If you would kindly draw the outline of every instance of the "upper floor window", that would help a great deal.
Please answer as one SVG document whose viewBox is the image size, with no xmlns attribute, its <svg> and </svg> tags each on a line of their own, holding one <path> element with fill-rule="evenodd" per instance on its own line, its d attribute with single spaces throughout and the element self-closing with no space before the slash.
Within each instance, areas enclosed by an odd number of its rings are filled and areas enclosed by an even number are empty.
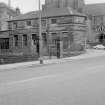
<svg viewBox="0 0 105 105">
<path fill-rule="evenodd" d="M 10 21 L 8 24 L 8 29 L 13 29 L 13 25 Z"/>
<path fill-rule="evenodd" d="M 97 16 L 94 16 L 94 25 L 98 24 L 97 23 Z"/>
<path fill-rule="evenodd" d="M 56 24 L 57 23 L 57 19 L 51 19 L 51 24 Z"/>
<path fill-rule="evenodd" d="M 68 16 L 70 17 L 63 17 L 59 18 L 58 23 L 62 24 L 66 24 L 73 23 L 73 16 Z"/>
<path fill-rule="evenodd" d="M 27 26 L 31 26 L 32 25 L 31 20 L 27 20 L 29 21 L 26 21 Z"/>
<path fill-rule="evenodd" d="M 14 22 L 13 25 L 14 28 L 16 29 L 18 26 L 17 22 Z"/>
<path fill-rule="evenodd" d="M 85 23 L 85 17 L 75 16 L 74 18 L 74 22 L 77 23 Z"/>
<path fill-rule="evenodd" d="M 46 26 L 46 20 L 43 19 L 41 22 L 42 22 L 42 26 Z"/>
</svg>

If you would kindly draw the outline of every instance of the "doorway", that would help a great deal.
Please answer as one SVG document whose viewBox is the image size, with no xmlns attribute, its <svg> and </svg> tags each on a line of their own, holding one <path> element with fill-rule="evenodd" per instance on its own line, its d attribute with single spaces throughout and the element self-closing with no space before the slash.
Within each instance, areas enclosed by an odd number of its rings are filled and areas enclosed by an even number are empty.
<svg viewBox="0 0 105 105">
<path fill-rule="evenodd" d="M 36 34 L 32 34 L 33 46 L 36 46 L 36 52 L 39 56 L 39 36 Z"/>
<path fill-rule="evenodd" d="M 102 45 L 103 44 L 105 43 L 105 34 L 103 33 L 101 33 L 99 37 L 99 41 Z"/>
</svg>

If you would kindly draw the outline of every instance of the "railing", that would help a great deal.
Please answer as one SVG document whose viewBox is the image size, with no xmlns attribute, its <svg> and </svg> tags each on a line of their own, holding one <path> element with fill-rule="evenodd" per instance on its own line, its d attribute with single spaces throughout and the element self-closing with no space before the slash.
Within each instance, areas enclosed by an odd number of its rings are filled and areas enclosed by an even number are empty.
<svg viewBox="0 0 105 105">
<path fill-rule="evenodd" d="M 10 50 L 11 49 L 0 49 L 0 55 L 9 55 L 7 56 L 12 55 L 19 56 L 24 54 L 22 52 L 18 53 L 15 53 Z"/>
</svg>

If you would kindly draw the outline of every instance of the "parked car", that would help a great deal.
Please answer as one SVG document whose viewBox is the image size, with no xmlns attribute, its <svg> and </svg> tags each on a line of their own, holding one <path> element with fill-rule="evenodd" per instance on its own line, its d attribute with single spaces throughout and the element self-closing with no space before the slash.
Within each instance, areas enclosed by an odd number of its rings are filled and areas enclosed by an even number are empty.
<svg viewBox="0 0 105 105">
<path fill-rule="evenodd" d="M 105 50 L 105 46 L 101 44 L 99 44 L 93 47 L 95 49 Z"/>
</svg>

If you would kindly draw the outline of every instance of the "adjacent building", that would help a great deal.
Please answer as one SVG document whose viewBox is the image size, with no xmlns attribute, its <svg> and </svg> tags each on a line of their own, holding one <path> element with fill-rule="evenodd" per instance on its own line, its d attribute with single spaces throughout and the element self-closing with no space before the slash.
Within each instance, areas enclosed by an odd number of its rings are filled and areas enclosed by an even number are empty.
<svg viewBox="0 0 105 105">
<path fill-rule="evenodd" d="M 77 10 L 78 12 L 82 12 L 85 4 L 84 1 L 85 0 L 45 0 L 45 5 L 43 5 L 43 9 L 47 9 L 56 8 L 61 8 L 70 7 Z"/>
<path fill-rule="evenodd" d="M 84 12 L 87 16 L 88 18 L 88 34 L 87 38 L 89 42 L 96 43 L 101 43 L 105 44 L 105 9 L 104 11 L 105 7 L 105 3 L 99 4 L 100 3 L 96 4 L 91 4 L 85 5 Z"/>
<path fill-rule="evenodd" d="M 0 53 L 5 52 L 9 50 L 9 38 L 8 23 L 8 19 L 10 18 L 11 19 L 16 16 L 19 15 L 19 9 L 17 8 L 16 10 L 12 8 L 11 8 L 5 4 L 4 3 L 0 3 Z"/>
</svg>

